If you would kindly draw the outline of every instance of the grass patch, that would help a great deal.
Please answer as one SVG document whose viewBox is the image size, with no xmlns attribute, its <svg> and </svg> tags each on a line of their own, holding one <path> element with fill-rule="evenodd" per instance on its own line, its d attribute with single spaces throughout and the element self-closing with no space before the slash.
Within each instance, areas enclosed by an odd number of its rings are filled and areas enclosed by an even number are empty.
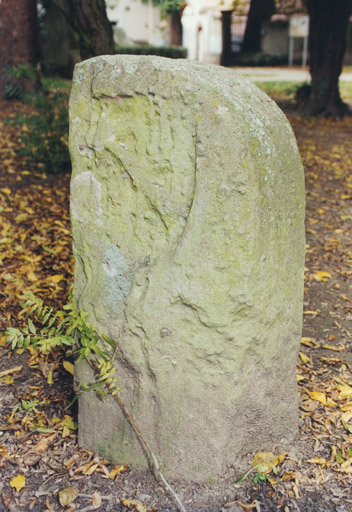
<svg viewBox="0 0 352 512">
<path fill-rule="evenodd" d="M 348 103 L 352 103 L 352 82 L 341 82 L 341 80 L 339 84 L 341 96 L 343 100 L 344 101 Z"/>
<path fill-rule="evenodd" d="M 61 91 L 67 93 L 71 88 L 71 81 L 69 80 L 65 80 L 59 77 L 43 76 L 42 75 L 41 81 L 43 90 L 48 91 L 48 90 L 55 91 Z"/>
<path fill-rule="evenodd" d="M 297 89 L 301 86 L 308 82 L 280 81 L 259 81 L 254 84 L 276 101 L 284 102 L 288 104 L 295 101 L 295 97 Z M 352 82 L 343 82 L 341 80 L 339 84 L 341 96 L 343 100 L 348 103 L 352 103 Z"/>
<path fill-rule="evenodd" d="M 255 82 L 255 85 L 258 87 L 271 97 L 277 100 L 288 102 L 294 101 L 296 92 L 298 88 L 306 82 L 286 81 L 261 81 L 259 82 Z"/>
</svg>

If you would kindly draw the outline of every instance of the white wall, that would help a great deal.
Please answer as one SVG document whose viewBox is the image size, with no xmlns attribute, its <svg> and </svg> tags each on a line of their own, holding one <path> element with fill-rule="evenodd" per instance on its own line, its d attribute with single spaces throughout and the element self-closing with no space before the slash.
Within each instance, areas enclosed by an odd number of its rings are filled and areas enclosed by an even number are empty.
<svg viewBox="0 0 352 512">
<path fill-rule="evenodd" d="M 219 63 L 222 47 L 221 10 L 227 10 L 232 8 L 232 0 L 187 0 L 188 5 L 185 9 L 182 17 L 183 33 L 183 44 L 188 50 L 188 55 L 190 59 L 215 63 Z"/>
<path fill-rule="evenodd" d="M 151 1 L 144 3 L 140 0 L 106 0 L 108 20 L 117 22 L 117 27 L 123 30 L 128 38 L 133 42 L 145 42 L 157 46 L 167 44 L 166 23 L 160 17 L 160 9 L 154 6 Z"/>
</svg>

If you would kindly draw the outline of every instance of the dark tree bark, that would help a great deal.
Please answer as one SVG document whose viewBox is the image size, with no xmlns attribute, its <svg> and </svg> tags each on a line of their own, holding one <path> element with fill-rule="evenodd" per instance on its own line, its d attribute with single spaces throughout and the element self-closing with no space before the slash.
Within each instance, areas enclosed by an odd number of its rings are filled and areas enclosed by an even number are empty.
<svg viewBox="0 0 352 512">
<path fill-rule="evenodd" d="M 107 17 L 106 10 L 105 0 L 51 0 L 61 11 L 65 15 L 68 22 L 77 33 L 79 37 L 80 53 L 82 59 L 87 59 L 95 56 L 114 53 L 114 47 L 112 27 Z"/>
<path fill-rule="evenodd" d="M 242 53 L 253 53 L 261 51 L 261 37 L 262 23 L 265 21 L 270 19 L 275 10 L 275 0 L 251 0 L 250 7 L 248 14 L 246 28 L 242 47 L 241 49 Z"/>
<path fill-rule="evenodd" d="M 170 40 L 170 45 L 178 46 L 182 45 L 182 25 L 181 20 L 183 9 L 182 10 L 172 11 L 168 13 L 169 28 Z"/>
<path fill-rule="evenodd" d="M 19 86 L 25 90 L 34 90 L 35 86 L 35 81 L 24 78 L 7 75 L 7 69 L 24 64 L 30 64 L 35 66 L 39 58 L 39 51 L 37 17 L 37 11 L 36 0 L 1 0 L 0 7 L 0 21 L 1 25 L 0 36 L 0 100 L 6 96 L 6 85 L 13 87 Z"/>
<path fill-rule="evenodd" d="M 107 17 L 106 10 L 105 0 L 71 0 L 70 2 L 75 22 L 77 33 L 78 31 L 80 42 L 80 51 L 82 59 L 86 59 L 94 56 L 114 53 L 114 48 L 112 27 Z"/>
<path fill-rule="evenodd" d="M 222 50 L 220 62 L 222 66 L 229 66 L 232 64 L 231 59 L 232 55 L 231 48 L 231 36 L 232 14 L 233 10 L 221 11 L 222 33 Z"/>
<path fill-rule="evenodd" d="M 346 113 L 347 107 L 341 99 L 339 91 L 338 82 L 342 69 L 343 59 L 346 48 L 346 37 L 349 18 L 352 12 L 352 0 L 306 0 L 306 4 L 310 18 L 309 44 L 310 60 L 311 86 L 309 97 L 305 105 L 305 110 L 312 115 L 323 114 L 339 117 Z"/>
</svg>

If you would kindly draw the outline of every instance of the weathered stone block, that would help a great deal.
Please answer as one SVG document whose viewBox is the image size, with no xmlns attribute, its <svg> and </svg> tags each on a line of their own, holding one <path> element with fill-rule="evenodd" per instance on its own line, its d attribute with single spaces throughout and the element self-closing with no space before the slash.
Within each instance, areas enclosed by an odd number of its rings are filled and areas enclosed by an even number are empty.
<svg viewBox="0 0 352 512">
<path fill-rule="evenodd" d="M 304 184 L 302 167 L 292 130 L 278 107 L 251 83 L 227 69 L 186 61 L 172 61 L 160 58 L 128 56 L 111 56 L 91 59 L 76 66 L 70 103 L 70 146 L 73 166 L 71 203 L 75 258 L 75 298 L 80 308 L 88 312 L 98 332 L 106 332 L 120 343 L 116 359 L 122 396 L 168 475 L 201 480 L 222 474 L 228 464 L 236 464 L 246 451 L 270 449 L 291 441 L 296 434 L 298 421 L 295 367 L 301 332 L 304 244 Z M 117 462 L 146 466 L 143 450 L 115 401 L 103 402 L 92 393 L 85 393 L 79 400 L 79 442 Z M 84 380 L 89 379 L 89 369 L 83 364 L 77 366 L 77 375 Z"/>
</svg>

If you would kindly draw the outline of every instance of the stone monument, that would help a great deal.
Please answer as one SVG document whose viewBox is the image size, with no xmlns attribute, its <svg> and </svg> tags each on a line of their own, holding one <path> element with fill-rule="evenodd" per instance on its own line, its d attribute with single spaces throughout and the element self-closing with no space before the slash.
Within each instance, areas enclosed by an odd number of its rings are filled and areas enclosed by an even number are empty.
<svg viewBox="0 0 352 512">
<path fill-rule="evenodd" d="M 79 308 L 87 312 L 98 333 L 105 332 L 118 343 L 116 365 L 122 397 L 168 476 L 202 481 L 220 476 L 229 464 L 237 464 L 245 452 L 279 449 L 293 441 L 298 423 L 296 364 L 301 332 L 304 258 L 304 181 L 301 161 L 290 125 L 275 103 L 256 87 L 230 69 L 188 61 L 136 56 L 102 56 L 80 63 L 75 69 L 70 105 L 70 149 L 72 158 L 71 209 L 76 263 L 74 293 Z M 108 457 L 114 462 L 143 468 L 147 466 L 145 455 L 126 418 L 113 398 L 105 402 L 91 391 L 79 398 L 79 443 Z M 76 377 L 87 383 L 91 377 L 88 364 L 76 364 Z"/>
</svg>

